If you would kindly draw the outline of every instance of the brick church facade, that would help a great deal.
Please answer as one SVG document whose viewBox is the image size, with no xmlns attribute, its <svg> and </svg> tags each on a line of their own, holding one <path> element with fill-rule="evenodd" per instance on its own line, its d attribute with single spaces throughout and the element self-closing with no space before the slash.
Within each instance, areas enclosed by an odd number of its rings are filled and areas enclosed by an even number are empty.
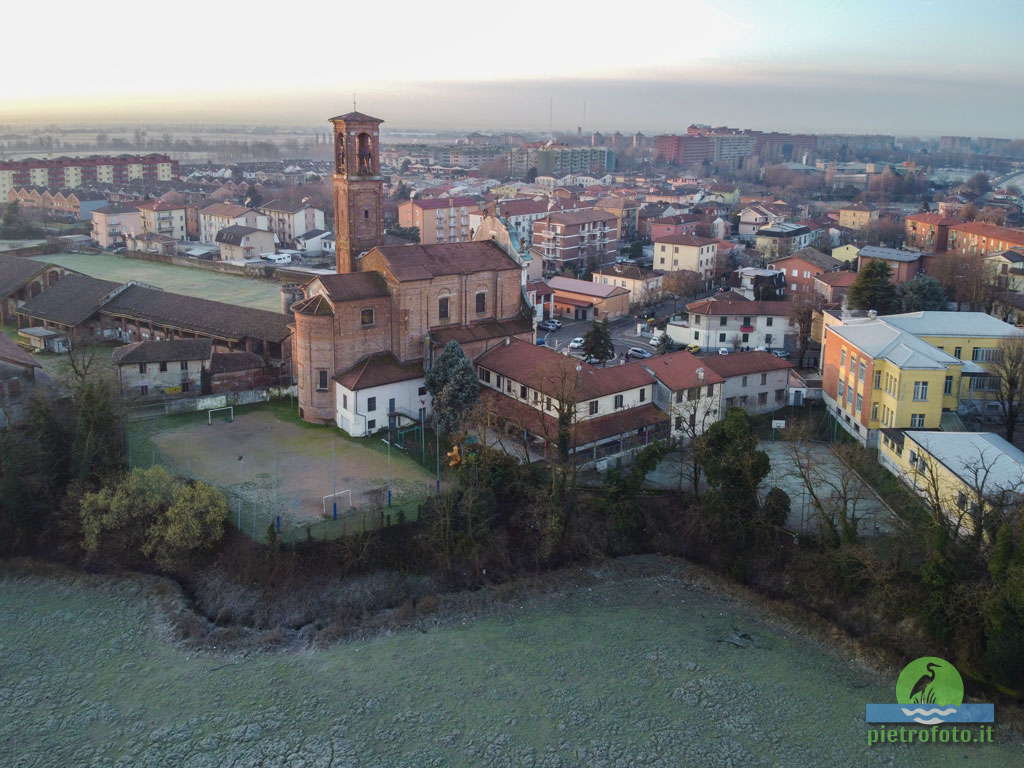
<svg viewBox="0 0 1024 768">
<path fill-rule="evenodd" d="M 440 349 L 451 340 L 457 341 L 470 359 L 512 337 L 532 342 L 533 322 L 523 302 L 523 266 L 492 241 L 423 245 L 383 245 L 383 180 L 379 174 L 379 119 L 355 112 L 334 118 L 336 165 L 334 183 L 337 274 L 318 276 L 303 286 L 304 297 L 292 305 L 294 316 L 293 356 L 301 417 L 309 422 L 335 423 L 353 435 L 365 435 L 388 426 L 428 417 L 431 404 L 423 383 L 424 372 Z"/>
</svg>

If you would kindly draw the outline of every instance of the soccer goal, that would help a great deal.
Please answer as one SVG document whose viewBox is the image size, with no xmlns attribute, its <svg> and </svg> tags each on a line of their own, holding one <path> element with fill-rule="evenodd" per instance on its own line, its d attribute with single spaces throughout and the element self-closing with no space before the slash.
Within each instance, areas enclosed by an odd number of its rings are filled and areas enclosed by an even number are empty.
<svg viewBox="0 0 1024 768">
<path fill-rule="evenodd" d="M 348 506 L 353 507 L 352 494 L 351 489 L 347 489 L 329 494 L 322 497 L 323 511 L 323 515 L 326 517 L 329 513 L 333 515 L 334 506 L 337 498 L 347 494 L 348 496 Z M 329 510 L 329 503 L 330 505 L 330 513 Z"/>
<path fill-rule="evenodd" d="M 234 418 L 233 406 L 228 406 L 226 407 L 216 408 L 208 410 L 208 424 L 212 426 L 213 417 L 214 413 L 227 411 L 227 415 L 224 420 L 228 422 L 233 422 Z"/>
</svg>

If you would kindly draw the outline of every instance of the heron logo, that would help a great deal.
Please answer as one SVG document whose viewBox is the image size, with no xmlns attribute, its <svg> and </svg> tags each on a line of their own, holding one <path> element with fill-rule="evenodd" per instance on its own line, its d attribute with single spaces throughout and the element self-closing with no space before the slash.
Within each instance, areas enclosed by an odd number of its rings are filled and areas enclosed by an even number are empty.
<svg viewBox="0 0 1024 768">
<path fill-rule="evenodd" d="M 932 726 L 931 730 L 898 728 L 878 728 L 869 733 L 869 743 L 928 741 L 982 742 L 991 740 L 991 726 L 979 728 L 977 733 L 969 729 L 936 729 L 938 725 L 968 723 L 994 723 L 994 705 L 990 703 L 964 703 L 964 685 L 962 677 L 952 663 L 937 657 L 921 657 L 906 665 L 896 681 L 896 704 L 868 704 L 866 708 L 866 721 L 870 723 L 902 723 Z"/>
</svg>

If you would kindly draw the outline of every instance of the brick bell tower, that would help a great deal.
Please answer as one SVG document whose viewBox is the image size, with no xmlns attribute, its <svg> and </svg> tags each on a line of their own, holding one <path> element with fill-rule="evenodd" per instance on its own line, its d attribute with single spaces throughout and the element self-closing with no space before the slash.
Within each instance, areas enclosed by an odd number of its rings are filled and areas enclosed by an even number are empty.
<svg viewBox="0 0 1024 768">
<path fill-rule="evenodd" d="M 348 273 L 358 271 L 357 256 L 383 241 L 383 180 L 380 175 L 379 154 L 379 127 L 383 120 L 354 111 L 330 119 L 334 129 L 335 171 L 333 175 L 333 187 L 335 214 L 336 266 L 337 273 Z"/>
</svg>

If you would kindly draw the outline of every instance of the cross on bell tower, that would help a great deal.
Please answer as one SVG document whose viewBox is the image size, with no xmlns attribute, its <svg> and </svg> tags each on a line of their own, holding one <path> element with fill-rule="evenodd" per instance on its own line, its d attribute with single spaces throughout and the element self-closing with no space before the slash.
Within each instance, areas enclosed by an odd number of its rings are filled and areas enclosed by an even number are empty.
<svg viewBox="0 0 1024 768">
<path fill-rule="evenodd" d="M 335 171 L 333 175 L 336 251 L 336 269 L 340 274 L 358 271 L 357 256 L 383 241 L 383 180 L 380 175 L 379 154 L 379 127 L 383 120 L 354 111 L 329 119 L 334 128 Z"/>
</svg>

